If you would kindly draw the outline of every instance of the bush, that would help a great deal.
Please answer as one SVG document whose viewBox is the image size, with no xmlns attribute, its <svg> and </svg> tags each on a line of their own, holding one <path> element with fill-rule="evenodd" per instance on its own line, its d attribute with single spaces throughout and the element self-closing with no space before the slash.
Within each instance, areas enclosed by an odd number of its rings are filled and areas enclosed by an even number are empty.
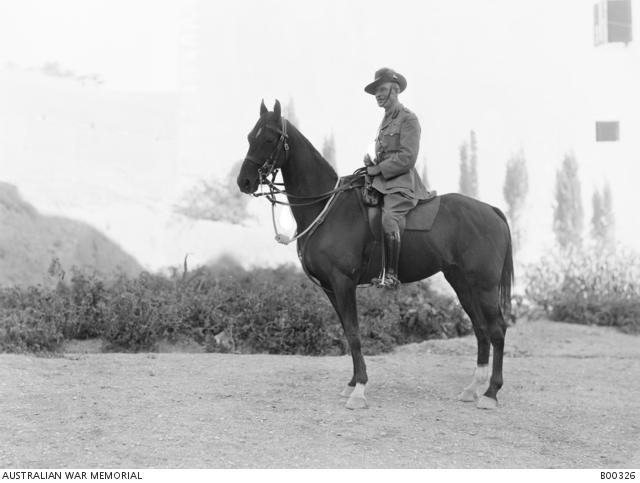
<svg viewBox="0 0 640 483">
<path fill-rule="evenodd" d="M 626 332 L 640 333 L 640 258 L 637 254 L 622 249 L 614 250 L 604 250 L 586 249 L 558 253 L 547 256 L 535 265 L 527 267 L 525 296 L 533 303 L 532 309 L 540 311 L 554 320 L 596 325 L 615 326 Z"/>
<path fill-rule="evenodd" d="M 472 331 L 471 322 L 464 312 L 458 301 L 438 294 L 431 290 L 428 280 L 403 286 L 396 291 L 389 292 L 375 288 L 364 288 L 358 292 L 358 302 L 360 313 L 360 328 L 363 350 L 366 354 L 375 354 L 392 350 L 395 346 L 413 342 L 419 342 L 431 339 L 439 339 L 469 335 Z"/>
<path fill-rule="evenodd" d="M 110 289 L 111 293 L 109 306 L 105 319 L 105 324 L 102 334 L 107 343 L 107 350 L 147 351 L 154 350 L 163 336 L 169 332 L 168 328 L 173 327 L 178 317 L 177 291 L 171 281 L 163 277 L 146 273 L 142 273 L 138 278 L 130 280 L 123 276 Z"/>
<path fill-rule="evenodd" d="M 33 352 L 52 351 L 57 350 L 64 339 L 64 330 L 68 317 L 68 305 L 65 299 L 57 296 L 53 291 L 39 287 L 30 287 L 24 290 L 16 288 L 0 291 L 0 351 L 22 352 L 28 351 Z"/>
<path fill-rule="evenodd" d="M 218 312 L 222 317 L 223 324 L 221 327 L 231 335 L 237 348 L 244 352 L 261 352 L 285 354 L 305 354 L 314 355 L 343 352 L 339 335 L 341 331 L 339 323 L 326 296 L 302 274 L 291 266 L 283 266 L 275 269 L 257 269 L 238 277 L 229 277 L 224 287 L 220 287 L 223 297 Z"/>
<path fill-rule="evenodd" d="M 174 271 L 169 277 L 144 273 L 133 279 L 123 276 L 112 282 L 105 282 L 96 276 L 75 272 L 68 283 L 61 283 L 53 290 L 40 288 L 0 290 L 0 328 L 0 349 L 4 351 L 55 350 L 64 339 L 102 337 L 107 350 L 132 351 L 154 351 L 161 341 L 175 342 L 188 341 L 198 343 L 208 351 L 260 352 L 278 354 L 345 354 L 348 349 L 340 322 L 326 295 L 293 266 L 247 271 L 226 259 L 222 264 L 202 268 L 190 273 Z M 386 352 L 401 344 L 433 338 L 453 337 L 471 333 L 471 324 L 456 301 L 434 295 L 427 281 L 403 287 L 395 293 L 367 287 L 358 291 L 360 331 L 363 349 L 368 354 Z"/>
<path fill-rule="evenodd" d="M 56 289 L 56 297 L 67 302 L 68 317 L 64 329 L 64 336 L 69 339 L 85 339 L 99 336 L 104 332 L 109 304 L 109 293 L 103 281 L 98 279 L 96 275 L 90 276 L 77 270 L 72 270 L 72 276 L 69 286 L 59 283 Z"/>
<path fill-rule="evenodd" d="M 0 352 L 51 352 L 57 350 L 64 339 L 59 322 L 51 313 L 46 313 L 34 308 L 27 308 L 22 310 L 10 309 L 0 309 Z"/>
</svg>

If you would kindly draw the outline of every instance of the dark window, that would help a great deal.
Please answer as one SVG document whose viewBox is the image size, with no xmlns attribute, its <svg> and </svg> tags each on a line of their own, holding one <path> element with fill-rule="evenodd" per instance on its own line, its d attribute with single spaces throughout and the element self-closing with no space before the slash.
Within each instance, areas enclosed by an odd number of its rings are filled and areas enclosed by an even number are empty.
<svg viewBox="0 0 640 483">
<path fill-rule="evenodd" d="M 631 0 L 602 0 L 594 6 L 594 41 L 595 45 L 610 42 L 621 42 L 628 43 L 632 41 L 632 23 Z"/>
<path fill-rule="evenodd" d="M 631 0 L 608 0 L 608 42 L 622 42 L 627 43 L 632 40 L 632 28 L 631 5 Z"/>
<path fill-rule="evenodd" d="M 619 141 L 619 121 L 596 121 L 596 142 Z"/>
</svg>

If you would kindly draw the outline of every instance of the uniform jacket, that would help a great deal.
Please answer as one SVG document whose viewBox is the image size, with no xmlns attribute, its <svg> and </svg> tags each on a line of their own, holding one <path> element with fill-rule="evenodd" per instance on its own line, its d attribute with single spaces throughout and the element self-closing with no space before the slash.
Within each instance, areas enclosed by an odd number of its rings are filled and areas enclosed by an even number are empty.
<svg viewBox="0 0 640 483">
<path fill-rule="evenodd" d="M 380 167 L 381 173 L 373 178 L 373 187 L 383 194 L 396 193 L 400 192 L 414 199 L 424 199 L 428 198 L 428 192 L 419 177 L 415 168 L 419 147 L 421 128 L 416 115 L 400 103 L 394 111 L 387 114 L 382 121 L 376 141 L 376 163 Z"/>
</svg>

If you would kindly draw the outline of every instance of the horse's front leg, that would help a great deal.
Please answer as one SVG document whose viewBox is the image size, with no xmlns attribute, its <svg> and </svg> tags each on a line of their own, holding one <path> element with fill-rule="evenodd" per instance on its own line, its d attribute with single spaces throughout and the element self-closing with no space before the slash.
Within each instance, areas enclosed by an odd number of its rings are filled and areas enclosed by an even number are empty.
<svg viewBox="0 0 640 483">
<path fill-rule="evenodd" d="M 353 377 L 341 395 L 348 397 L 346 405 L 347 409 L 357 409 L 366 408 L 365 388 L 368 380 L 364 359 L 362 355 L 357 314 L 356 293 L 356 284 L 346 276 L 340 275 L 333 277 L 330 290 L 325 290 L 339 317 L 350 349 L 353 361 Z"/>
</svg>

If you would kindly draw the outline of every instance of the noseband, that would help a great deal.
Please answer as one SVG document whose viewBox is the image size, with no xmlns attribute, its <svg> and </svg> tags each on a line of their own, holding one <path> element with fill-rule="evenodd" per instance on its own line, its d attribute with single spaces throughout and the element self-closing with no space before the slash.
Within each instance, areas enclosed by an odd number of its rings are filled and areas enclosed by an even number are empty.
<svg viewBox="0 0 640 483">
<path fill-rule="evenodd" d="M 278 130 L 268 125 L 267 128 L 273 130 L 280 135 L 278 142 L 271 153 L 265 161 L 261 161 L 254 156 L 248 154 L 245 159 L 258 166 L 258 172 L 261 184 L 269 183 L 268 177 L 271 176 L 273 182 L 280 168 L 278 166 L 278 160 L 281 156 L 282 151 L 284 150 L 284 162 L 288 159 L 289 153 L 289 149 L 287 129 L 287 120 L 282 116 L 282 128 Z"/>
</svg>

